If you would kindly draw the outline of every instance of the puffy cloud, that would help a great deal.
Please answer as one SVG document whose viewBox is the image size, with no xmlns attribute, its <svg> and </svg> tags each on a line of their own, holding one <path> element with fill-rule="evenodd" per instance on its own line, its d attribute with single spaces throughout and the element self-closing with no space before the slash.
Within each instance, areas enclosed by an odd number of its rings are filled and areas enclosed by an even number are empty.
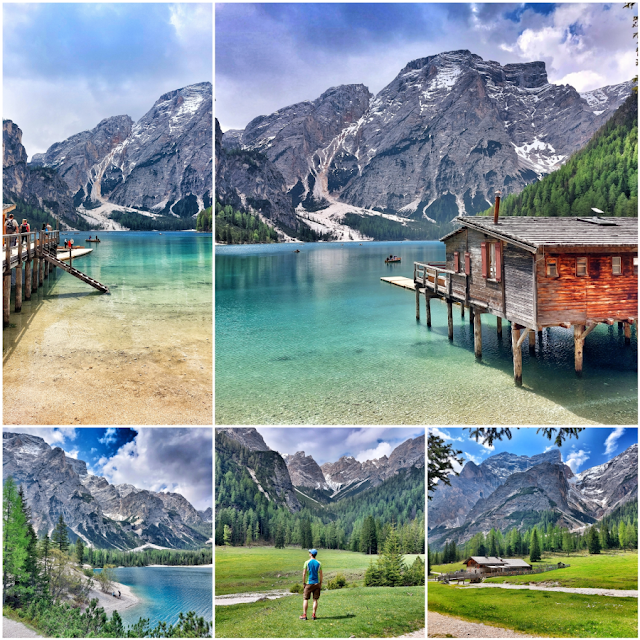
<svg viewBox="0 0 640 640">
<path fill-rule="evenodd" d="M 429 433 L 433 435 L 441 438 L 445 440 L 465 442 L 467 439 L 460 437 L 454 437 L 450 435 L 448 431 L 443 430 L 436 427 L 429 427 Z"/>
<path fill-rule="evenodd" d="M 393 448 L 388 442 L 382 442 L 374 449 L 369 449 L 361 452 L 356 456 L 356 460 L 360 462 L 365 462 L 368 460 L 375 460 L 380 458 L 384 456 L 389 456 L 393 450 L 394 446 Z"/>
<path fill-rule="evenodd" d="M 573 473 L 577 473 L 582 465 L 589 459 L 589 455 L 590 451 L 586 451 L 581 449 L 577 451 L 574 450 L 569 453 L 565 461 L 565 462 L 571 469 Z"/>
<path fill-rule="evenodd" d="M 3 427 L 4 432 L 16 432 L 25 433 L 42 438 L 52 447 L 63 445 L 67 440 L 72 441 L 76 439 L 76 428 L 70 427 L 58 427 L 54 428 L 42 427 L 33 427 L 21 428 L 17 431 L 15 427 Z"/>
<path fill-rule="evenodd" d="M 475 464 L 479 464 L 482 462 L 482 458 L 479 456 L 475 456 L 467 452 L 463 452 L 465 458 L 470 461 L 474 462 Z"/>
<path fill-rule="evenodd" d="M 70 451 L 66 451 L 65 449 L 65 454 L 70 457 L 74 459 L 78 459 L 79 450 L 78 449 L 74 449 Z"/>
<path fill-rule="evenodd" d="M 139 428 L 136 438 L 123 446 L 109 459 L 102 458 L 96 463 L 100 473 L 112 484 L 128 483 L 140 488 L 156 492 L 165 491 L 180 493 L 197 509 L 202 510 L 212 506 L 212 430 L 208 428 Z"/>
<path fill-rule="evenodd" d="M 622 427 L 616 427 L 612 432 L 606 439 L 605 442 L 606 447 L 605 451 L 605 455 L 610 455 L 616 450 L 617 446 L 618 439 L 622 436 L 626 429 Z"/>
<path fill-rule="evenodd" d="M 107 428 L 102 438 L 101 437 L 98 441 L 103 444 L 108 444 L 116 442 L 116 428 L 111 427 Z"/>
</svg>

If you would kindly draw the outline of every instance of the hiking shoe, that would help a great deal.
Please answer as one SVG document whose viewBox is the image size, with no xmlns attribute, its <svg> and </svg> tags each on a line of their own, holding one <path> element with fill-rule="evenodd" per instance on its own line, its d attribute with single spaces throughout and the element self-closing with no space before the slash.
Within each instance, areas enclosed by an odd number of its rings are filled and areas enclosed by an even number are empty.
<svg viewBox="0 0 640 640">
<path fill-rule="evenodd" d="M 305 620 L 307 620 L 307 616 L 305 615 L 301 616 L 300 615 L 299 619 L 307 621 Z"/>
<path fill-rule="evenodd" d="M 313 620 L 317 620 L 317 618 L 315 614 L 313 614 L 312 617 Z"/>
</svg>

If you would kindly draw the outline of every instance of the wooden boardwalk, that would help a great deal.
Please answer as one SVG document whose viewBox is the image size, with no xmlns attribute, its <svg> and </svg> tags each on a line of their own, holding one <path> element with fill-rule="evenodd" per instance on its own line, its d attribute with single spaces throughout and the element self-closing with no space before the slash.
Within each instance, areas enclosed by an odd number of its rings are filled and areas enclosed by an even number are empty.
<svg viewBox="0 0 640 640">
<path fill-rule="evenodd" d="M 415 289 L 414 281 L 412 279 L 404 277 L 381 277 L 381 281 L 383 281 L 391 284 L 397 286 L 414 291 Z"/>
</svg>

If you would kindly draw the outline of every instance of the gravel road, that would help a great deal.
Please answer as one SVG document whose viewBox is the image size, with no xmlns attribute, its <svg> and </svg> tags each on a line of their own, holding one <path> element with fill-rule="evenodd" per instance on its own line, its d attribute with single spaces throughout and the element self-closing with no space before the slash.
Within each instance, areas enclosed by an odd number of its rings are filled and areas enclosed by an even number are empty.
<svg viewBox="0 0 640 640">
<path fill-rule="evenodd" d="M 516 632 L 512 630 L 475 623 L 429 611 L 428 614 L 429 637 L 447 637 L 464 638 L 529 638 L 540 637 Z"/>
<path fill-rule="evenodd" d="M 540 587 L 527 585 L 499 584 L 483 583 L 476 585 L 472 585 L 458 588 L 465 589 L 490 588 L 517 589 L 522 589 L 538 591 L 562 592 L 615 597 L 638 597 L 638 590 L 625 590 L 609 589 L 587 588 L 548 587 Z"/>
<path fill-rule="evenodd" d="M 3 616 L 2 635 L 3 638 L 42 638 L 42 637 L 21 623 L 12 620 Z"/>
</svg>

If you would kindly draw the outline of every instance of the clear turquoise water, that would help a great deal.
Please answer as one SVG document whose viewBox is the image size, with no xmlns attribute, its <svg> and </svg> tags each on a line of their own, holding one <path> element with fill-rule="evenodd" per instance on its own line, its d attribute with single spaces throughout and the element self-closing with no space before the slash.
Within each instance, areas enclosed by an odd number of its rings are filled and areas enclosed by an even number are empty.
<svg viewBox="0 0 640 640">
<path fill-rule="evenodd" d="M 73 234 L 75 244 L 93 248 L 93 252 L 74 260 L 72 265 L 110 288 L 110 295 L 105 295 L 60 269 L 23 306 L 22 312 L 11 314 L 11 326 L 3 331 L 4 419 L 8 424 L 211 424 L 212 412 L 212 236 L 190 232 L 99 232 L 101 244 L 87 244 L 88 233 Z"/>
<path fill-rule="evenodd" d="M 634 328 L 631 346 L 626 346 L 617 326 L 599 326 L 585 341 L 583 378 L 577 378 L 573 370 L 573 331 L 557 328 L 545 330 L 533 356 L 523 347 L 523 388 L 514 387 L 509 328 L 506 322 L 501 341 L 497 338 L 494 316 L 483 315 L 483 358 L 476 362 L 473 352 L 473 333 L 467 317 L 461 320 L 459 308 L 454 308 L 454 341 L 447 340 L 446 304 L 432 300 L 432 329 L 426 329 L 423 299 L 421 322 L 415 322 L 415 294 L 380 281 L 380 277 L 391 275 L 412 277 L 414 261 L 443 260 L 444 246 L 437 242 L 352 244 L 305 244 L 297 255 L 292 245 L 216 246 L 216 312 L 215 407 L 217 424 L 579 424 L 584 423 L 637 424 L 637 340 Z M 383 258 L 392 253 L 402 256 L 402 263 L 386 265 Z"/>
<path fill-rule="evenodd" d="M 195 611 L 198 616 L 202 616 L 208 621 L 212 621 L 213 600 L 212 595 L 212 567 L 129 567 L 114 569 L 115 580 L 130 587 L 136 596 L 141 598 L 141 603 L 121 612 L 124 625 L 132 625 L 141 618 L 149 618 L 152 628 L 158 622 L 163 621 L 173 624 L 178 623 L 178 614 L 182 612 Z"/>
</svg>

